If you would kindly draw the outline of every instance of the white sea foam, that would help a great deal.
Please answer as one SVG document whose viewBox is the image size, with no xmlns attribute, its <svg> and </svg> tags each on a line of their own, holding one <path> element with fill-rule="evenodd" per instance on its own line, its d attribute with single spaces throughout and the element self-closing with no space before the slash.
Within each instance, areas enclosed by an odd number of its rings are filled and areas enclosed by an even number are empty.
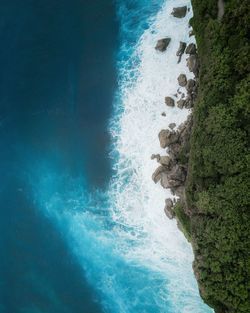
<svg viewBox="0 0 250 313">
<path fill-rule="evenodd" d="M 94 287 L 103 306 L 105 312 L 116 313 L 201 313 L 210 312 L 199 297 L 197 285 L 192 272 L 192 263 L 193 257 L 191 248 L 181 232 L 177 229 L 176 222 L 167 219 L 163 211 L 165 199 L 171 194 L 152 182 L 151 176 L 158 164 L 149 157 L 154 153 L 165 154 L 158 143 L 158 132 L 172 122 L 179 124 L 185 120 L 189 112 L 175 108 L 168 108 L 164 103 L 165 96 L 173 96 L 177 89 L 177 78 L 180 73 L 185 73 L 189 77 L 193 77 L 187 70 L 184 54 L 181 63 L 177 65 L 176 53 L 180 41 L 190 42 L 188 21 L 192 14 L 191 10 L 184 19 L 176 19 L 170 14 L 174 6 L 188 5 L 191 9 L 190 0 L 167 0 L 155 17 L 150 19 L 150 26 L 142 35 L 134 48 L 122 45 L 121 49 L 125 49 L 126 57 L 122 57 L 124 51 L 121 51 L 118 66 L 120 70 L 118 95 L 110 128 L 113 137 L 114 175 L 107 191 L 99 191 L 91 195 L 81 181 L 72 181 L 59 175 L 52 175 L 50 169 L 40 169 L 39 174 L 42 180 L 36 180 L 37 199 L 41 204 L 46 215 L 55 221 L 63 235 L 67 238 L 69 246 L 78 259 L 90 284 Z M 154 48 L 158 39 L 167 36 L 172 37 L 171 43 L 165 53 L 156 52 Z M 66 193 L 61 194 L 56 190 L 61 190 L 61 184 Z M 166 117 L 161 116 L 162 111 L 167 113 Z"/>
<path fill-rule="evenodd" d="M 189 32 L 188 21 L 192 15 L 190 1 L 177 1 L 169 0 L 164 5 L 149 28 L 142 35 L 131 58 L 140 62 L 136 74 L 136 80 L 126 72 L 132 70 L 124 67 L 120 77 L 121 113 L 118 120 L 113 121 L 112 132 L 119 157 L 115 167 L 117 174 L 112 183 L 109 193 L 114 202 L 113 211 L 113 218 L 116 223 L 125 226 L 124 232 L 118 231 L 117 238 L 122 236 L 124 241 L 135 240 L 136 244 L 132 247 L 120 244 L 120 239 L 116 248 L 124 258 L 147 267 L 161 275 L 166 276 L 166 285 L 164 298 L 172 304 L 176 312 L 204 312 L 208 309 L 203 306 L 199 297 L 196 283 L 192 273 L 192 252 L 184 237 L 177 228 L 176 223 L 167 219 L 163 209 L 166 198 L 170 196 L 170 192 L 153 183 L 151 176 L 158 164 L 149 157 L 154 153 L 167 154 L 159 147 L 158 134 L 161 129 L 167 128 L 168 124 L 174 122 L 178 125 L 184 121 L 190 112 L 176 108 L 170 108 L 165 105 L 164 100 L 165 96 L 174 96 L 178 90 L 177 78 L 180 73 L 185 73 L 189 79 L 193 77 L 186 67 L 186 55 L 183 55 L 181 63 L 177 65 L 177 58 L 176 54 L 180 41 L 189 42 L 194 41 L 193 37 L 189 38 Z M 171 13 L 174 6 L 188 5 L 190 11 L 185 18 L 181 19 L 174 18 Z M 167 51 L 163 53 L 154 50 L 157 40 L 165 37 L 170 37 L 171 41 Z M 166 117 L 161 116 L 161 112 L 166 112 Z"/>
</svg>

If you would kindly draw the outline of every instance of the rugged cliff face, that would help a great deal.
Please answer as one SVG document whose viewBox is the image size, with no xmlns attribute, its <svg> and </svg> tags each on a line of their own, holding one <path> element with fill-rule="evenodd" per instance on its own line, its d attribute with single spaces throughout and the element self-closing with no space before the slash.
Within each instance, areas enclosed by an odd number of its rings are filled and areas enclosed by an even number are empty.
<svg viewBox="0 0 250 313">
<path fill-rule="evenodd" d="M 178 204 L 175 209 L 177 217 L 193 246 L 195 256 L 194 269 L 199 285 L 200 292 L 205 302 L 215 309 L 215 313 L 245 313 L 250 312 L 250 179 L 250 155 L 249 146 L 250 114 L 250 99 L 249 95 L 250 79 L 250 64 L 249 60 L 250 52 L 249 40 L 250 30 L 250 9 L 249 0 L 228 0 L 224 2 L 215 0 L 192 0 L 194 16 L 191 22 L 196 37 L 200 62 L 199 85 L 198 95 L 193 110 L 193 123 L 188 164 L 188 173 L 185 191 L 185 200 Z"/>
</svg>

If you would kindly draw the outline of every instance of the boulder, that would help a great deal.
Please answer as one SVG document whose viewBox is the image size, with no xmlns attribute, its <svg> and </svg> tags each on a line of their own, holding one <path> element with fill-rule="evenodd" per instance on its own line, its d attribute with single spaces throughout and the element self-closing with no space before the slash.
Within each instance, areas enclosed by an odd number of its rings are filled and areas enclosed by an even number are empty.
<svg viewBox="0 0 250 313">
<path fill-rule="evenodd" d="M 154 183 L 158 183 L 161 179 L 162 175 L 162 172 L 163 174 L 165 170 L 166 172 L 166 168 L 165 167 L 161 165 L 161 166 L 158 167 L 155 171 L 152 176 L 152 181 L 153 179 Z"/>
<path fill-rule="evenodd" d="M 184 42 L 180 42 L 178 50 L 176 54 L 178 57 L 179 55 L 178 62 L 176 63 L 180 63 L 182 56 L 186 48 L 186 43 Z"/>
<path fill-rule="evenodd" d="M 182 6 L 184 7 L 179 7 L 173 8 L 173 10 L 171 14 L 175 17 L 178 18 L 182 18 L 186 16 L 187 10 L 187 6 Z"/>
<path fill-rule="evenodd" d="M 165 117 L 166 117 L 166 113 L 164 112 L 162 112 L 161 115 Z"/>
<path fill-rule="evenodd" d="M 190 78 L 187 82 L 186 87 L 187 92 L 190 94 L 195 91 L 196 84 L 195 80 L 191 79 Z"/>
<path fill-rule="evenodd" d="M 176 124 L 175 123 L 171 123 L 167 126 L 172 130 L 176 127 Z"/>
<path fill-rule="evenodd" d="M 171 40 L 171 38 L 167 38 L 169 37 L 158 40 L 156 45 L 155 48 L 157 50 L 161 52 L 167 51 L 166 50 Z"/>
<path fill-rule="evenodd" d="M 195 54 L 196 54 L 197 51 L 196 46 L 194 43 L 190 43 L 187 47 L 185 51 L 185 53 L 190 55 Z"/>
<path fill-rule="evenodd" d="M 168 156 L 160 156 L 159 160 L 157 160 L 160 164 L 166 167 L 169 167 L 171 165 L 171 161 L 172 161 L 170 157 Z"/>
<path fill-rule="evenodd" d="M 187 79 L 185 74 L 180 74 L 177 79 L 179 84 L 181 87 L 185 87 L 187 83 Z"/>
<path fill-rule="evenodd" d="M 167 106 L 174 107 L 175 106 L 175 102 L 173 98 L 169 97 L 165 97 L 165 103 Z"/>
<path fill-rule="evenodd" d="M 151 156 L 151 160 L 152 160 L 156 159 L 158 163 L 160 159 L 160 155 L 158 154 L 152 154 Z"/>
<path fill-rule="evenodd" d="M 181 109 L 183 109 L 183 108 L 185 105 L 185 100 L 183 99 L 179 99 L 181 100 L 177 101 L 177 107 Z"/>
<path fill-rule="evenodd" d="M 169 219 L 173 219 L 175 215 L 174 211 L 173 210 L 173 201 L 169 198 L 165 200 L 165 204 L 164 211 L 166 215 Z"/>
<path fill-rule="evenodd" d="M 193 54 L 192 56 L 191 54 L 187 60 L 187 65 L 189 69 L 190 72 L 193 72 L 196 77 L 198 76 L 199 68 L 199 63 L 197 54 Z"/>
<path fill-rule="evenodd" d="M 159 138 L 161 148 L 165 148 L 171 144 L 172 144 L 178 141 L 178 136 L 179 136 L 177 132 L 171 132 L 171 131 L 167 129 L 165 130 L 161 130 L 158 136 Z"/>
</svg>

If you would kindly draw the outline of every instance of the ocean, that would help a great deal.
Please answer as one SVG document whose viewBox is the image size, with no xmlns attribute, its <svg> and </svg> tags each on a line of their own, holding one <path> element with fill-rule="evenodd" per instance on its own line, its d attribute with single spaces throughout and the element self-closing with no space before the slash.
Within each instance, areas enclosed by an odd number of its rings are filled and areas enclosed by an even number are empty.
<svg viewBox="0 0 250 313">
<path fill-rule="evenodd" d="M 175 221 L 168 220 L 164 213 L 164 201 L 171 194 L 152 182 L 151 176 L 157 165 L 150 157 L 152 153 L 164 153 L 158 142 L 158 132 L 172 122 L 180 125 L 190 112 L 176 108 L 166 108 L 163 97 L 175 94 L 177 87 L 177 77 L 181 72 L 193 77 L 187 70 L 184 56 L 181 63 L 177 65 L 176 52 L 180 41 L 195 41 L 188 36 L 188 21 L 192 14 L 192 9 L 184 19 L 178 20 L 170 15 L 173 6 L 191 5 L 189 0 L 70 0 L 2 0 L 0 5 L 1 73 L 0 96 L 0 183 L 0 313 L 203 313 L 212 312 L 201 300 L 192 269 L 193 256 L 191 247 L 178 229 Z M 157 40 L 165 36 L 173 38 L 166 53 L 156 52 L 154 48 Z"/>
</svg>

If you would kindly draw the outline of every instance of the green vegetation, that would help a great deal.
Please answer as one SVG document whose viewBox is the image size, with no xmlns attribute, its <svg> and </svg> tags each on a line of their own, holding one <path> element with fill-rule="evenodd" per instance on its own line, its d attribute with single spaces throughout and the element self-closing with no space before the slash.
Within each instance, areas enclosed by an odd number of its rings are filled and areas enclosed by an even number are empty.
<svg viewBox="0 0 250 313">
<path fill-rule="evenodd" d="M 186 193 L 190 219 L 184 219 L 180 209 L 176 209 L 176 214 L 191 238 L 195 254 L 194 268 L 203 299 L 219 313 L 250 313 L 250 160 L 249 137 L 250 125 L 250 37 L 250 9 L 249 0 L 225 0 L 225 13 L 220 23 L 217 19 L 217 0 L 192 0 L 194 12 L 194 17 L 191 22 L 195 32 L 201 66 L 199 80 L 199 92 L 194 111 L 194 124 L 191 142 L 188 179 Z"/>
<path fill-rule="evenodd" d="M 178 203 L 174 206 L 174 210 L 175 216 L 177 220 L 180 224 L 181 229 L 188 241 L 191 241 L 191 223 L 190 218 L 185 212 L 180 202 L 176 202 Z"/>
</svg>

